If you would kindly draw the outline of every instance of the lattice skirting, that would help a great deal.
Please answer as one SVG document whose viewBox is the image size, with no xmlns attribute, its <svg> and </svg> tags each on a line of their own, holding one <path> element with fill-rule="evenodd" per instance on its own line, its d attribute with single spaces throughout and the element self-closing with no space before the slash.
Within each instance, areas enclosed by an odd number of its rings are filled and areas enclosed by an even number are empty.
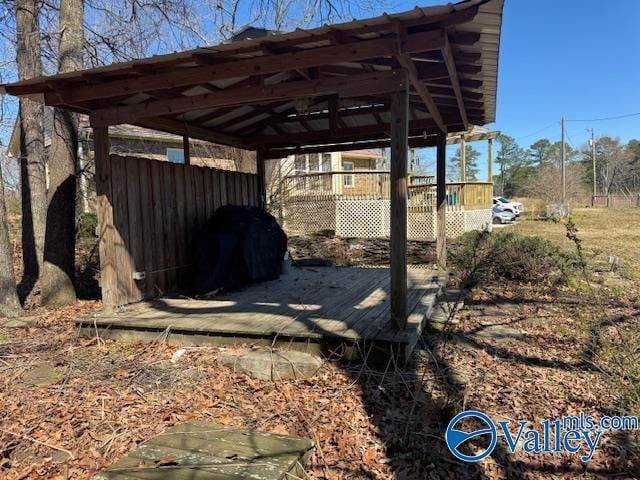
<svg viewBox="0 0 640 480">
<path fill-rule="evenodd" d="M 468 210 L 464 211 L 464 231 L 481 230 L 485 230 L 492 231 L 492 217 L 493 219 L 492 209 L 477 209 L 475 210 Z"/>
<path fill-rule="evenodd" d="M 324 230 L 336 231 L 336 217 L 337 211 L 336 204 L 336 200 L 330 199 L 325 200 L 293 200 L 286 203 L 283 210 L 284 220 L 284 228 L 287 232 L 299 234 L 310 233 L 315 233 Z"/>
<path fill-rule="evenodd" d="M 381 237 L 385 237 L 390 235 L 390 200 L 337 200 L 336 228 L 336 235 L 342 237 L 372 238 Z"/>
<path fill-rule="evenodd" d="M 313 233 L 325 230 L 333 230 L 338 237 L 376 238 L 390 236 L 390 200 L 348 200 L 328 199 L 326 200 L 294 200 L 287 202 L 284 212 L 284 227 L 287 232 L 298 234 Z M 456 238 L 466 231 L 491 229 L 492 209 L 464 210 L 458 206 L 447 210 L 447 238 Z M 436 230 L 436 213 L 431 207 L 410 207 L 408 214 L 408 238 L 412 240 L 431 240 L 435 238 Z"/>
</svg>

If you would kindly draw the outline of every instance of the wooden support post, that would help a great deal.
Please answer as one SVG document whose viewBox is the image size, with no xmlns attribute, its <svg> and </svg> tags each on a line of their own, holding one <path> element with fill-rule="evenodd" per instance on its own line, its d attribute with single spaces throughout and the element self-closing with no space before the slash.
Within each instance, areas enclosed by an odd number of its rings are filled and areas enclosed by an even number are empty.
<svg viewBox="0 0 640 480">
<path fill-rule="evenodd" d="M 256 167 L 258 186 L 258 206 L 262 209 L 266 209 L 266 189 L 265 166 L 265 156 L 263 150 L 260 149 L 256 151 Z"/>
<path fill-rule="evenodd" d="M 95 160 L 96 200 L 96 208 L 98 221 L 99 249 L 101 276 L 101 288 L 103 305 L 105 309 L 111 309 L 117 305 L 117 287 L 116 258 L 114 244 L 114 234 L 112 196 L 111 184 L 110 149 L 108 127 L 98 127 L 93 129 Z"/>
<path fill-rule="evenodd" d="M 459 143 L 460 153 L 460 182 L 466 182 L 466 141 L 464 135 L 461 135 Z"/>
<path fill-rule="evenodd" d="M 190 151 L 189 136 L 185 135 L 183 137 L 183 146 L 184 164 L 186 165 L 190 165 L 191 163 Z"/>
<path fill-rule="evenodd" d="M 489 182 L 493 182 L 493 140 L 494 139 L 490 138 L 486 141 L 488 142 L 487 147 L 487 181 Z"/>
<path fill-rule="evenodd" d="M 390 241 L 391 254 L 390 265 L 390 306 L 392 320 L 399 330 L 403 330 L 406 326 L 407 316 L 407 203 L 408 192 L 407 185 L 408 135 L 408 120 L 409 116 L 408 101 L 408 90 L 406 82 L 403 89 L 391 95 L 391 150 L 390 183 L 391 220 Z"/>
<path fill-rule="evenodd" d="M 447 204 L 446 195 L 446 132 L 439 132 L 437 136 L 437 159 L 436 182 L 436 206 L 437 210 L 436 225 L 436 247 L 437 261 L 439 268 L 446 269 L 446 208 Z"/>
</svg>

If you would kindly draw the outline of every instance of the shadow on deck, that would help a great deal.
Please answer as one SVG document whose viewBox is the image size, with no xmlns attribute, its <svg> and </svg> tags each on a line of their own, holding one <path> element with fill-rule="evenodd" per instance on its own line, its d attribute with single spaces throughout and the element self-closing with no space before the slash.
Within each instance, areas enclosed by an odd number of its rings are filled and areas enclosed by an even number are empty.
<svg viewBox="0 0 640 480">
<path fill-rule="evenodd" d="M 183 297 L 163 298 L 129 305 L 119 312 L 104 312 L 93 318 L 80 319 L 75 322 L 85 333 L 133 341 L 151 341 L 159 339 L 176 344 L 258 344 L 299 349 L 352 360 L 382 360 L 392 354 L 406 360 L 413 351 L 443 283 L 434 270 L 423 268 L 410 268 L 408 272 L 408 324 L 404 331 L 398 331 L 392 323 L 390 316 L 389 287 L 389 268 L 316 267 L 294 268 L 290 272 L 273 281 L 252 285 L 241 291 L 225 292 L 212 299 L 202 300 Z"/>
</svg>

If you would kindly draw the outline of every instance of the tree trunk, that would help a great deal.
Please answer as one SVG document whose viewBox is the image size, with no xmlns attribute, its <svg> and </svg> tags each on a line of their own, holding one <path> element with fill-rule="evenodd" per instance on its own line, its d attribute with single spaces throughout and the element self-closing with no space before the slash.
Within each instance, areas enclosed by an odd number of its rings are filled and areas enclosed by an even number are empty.
<svg viewBox="0 0 640 480">
<path fill-rule="evenodd" d="M 24 275 L 25 280 L 31 278 L 31 282 L 35 282 L 42 268 L 46 219 L 46 164 L 43 123 L 44 117 L 44 106 L 27 98 L 20 98 L 19 103 L 21 154 L 20 162 L 22 207 L 22 240 Z M 14 4 L 16 12 L 16 57 L 18 69 L 18 79 L 23 80 L 42 75 L 40 36 L 38 20 L 38 2 L 34 0 L 16 0 Z"/>
<path fill-rule="evenodd" d="M 54 126 L 50 156 L 50 188 L 44 258 L 41 301 L 43 305 L 65 305 L 75 302 L 76 296 L 74 284 L 75 272 L 75 227 L 76 205 L 76 178 L 78 154 L 78 119 L 75 113 L 56 108 L 54 112 Z M 60 39 L 58 57 L 59 74 L 82 69 L 84 41 L 83 24 L 84 4 L 83 0 L 61 0 L 60 5 Z"/>
<path fill-rule="evenodd" d="M 0 165 L 0 316 L 9 317 L 19 316 L 21 312 L 21 306 L 18 299 L 14 274 L 13 262 L 13 258 L 9 236 L 8 225 L 5 204 L 4 181 Z"/>
</svg>

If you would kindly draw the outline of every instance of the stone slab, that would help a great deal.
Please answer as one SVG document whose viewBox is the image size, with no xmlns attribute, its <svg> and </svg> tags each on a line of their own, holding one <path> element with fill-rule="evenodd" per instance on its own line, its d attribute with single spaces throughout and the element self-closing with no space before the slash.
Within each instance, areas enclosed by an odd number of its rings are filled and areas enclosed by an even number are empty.
<svg viewBox="0 0 640 480">
<path fill-rule="evenodd" d="M 119 460 L 106 470 L 94 476 L 92 480 L 184 480 L 188 479 L 207 480 L 238 480 L 242 479 L 265 480 L 278 480 L 290 478 L 303 478 L 305 465 L 315 445 L 310 439 L 266 433 L 203 422 L 194 421 L 174 426 L 163 433 L 151 438 Z"/>
<path fill-rule="evenodd" d="M 218 355 L 218 361 L 229 368 L 242 371 L 256 378 L 266 380 L 290 380 L 308 378 L 316 374 L 322 364 L 322 360 L 316 356 L 308 353 L 298 351 L 243 350 L 235 352 L 225 352 Z"/>
</svg>

